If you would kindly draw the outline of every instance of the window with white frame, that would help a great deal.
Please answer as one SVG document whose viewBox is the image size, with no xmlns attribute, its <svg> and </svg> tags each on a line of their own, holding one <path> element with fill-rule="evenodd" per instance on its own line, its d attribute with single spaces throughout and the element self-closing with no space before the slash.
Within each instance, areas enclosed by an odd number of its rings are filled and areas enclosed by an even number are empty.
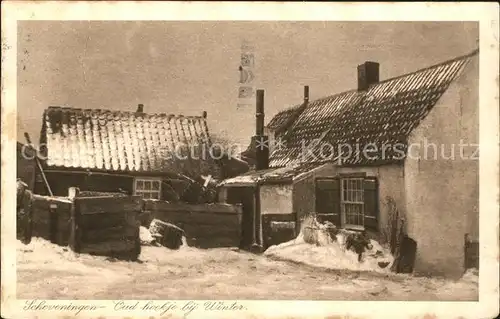
<svg viewBox="0 0 500 319">
<path fill-rule="evenodd" d="M 327 220 L 333 223 L 339 227 L 344 227 L 352 229 L 369 229 L 375 231 L 379 231 L 378 222 L 379 208 L 378 185 L 378 181 L 376 177 L 358 176 L 350 176 L 338 177 L 324 177 L 316 179 L 316 189 L 315 208 L 316 212 L 323 220 Z"/>
<path fill-rule="evenodd" d="M 136 178 L 134 188 L 134 194 L 142 196 L 145 199 L 161 199 L 161 179 L 145 178 Z"/>
<path fill-rule="evenodd" d="M 341 185 L 341 206 L 342 214 L 344 218 L 344 222 L 346 226 L 364 226 L 364 197 L 363 178 L 343 178 Z"/>
</svg>

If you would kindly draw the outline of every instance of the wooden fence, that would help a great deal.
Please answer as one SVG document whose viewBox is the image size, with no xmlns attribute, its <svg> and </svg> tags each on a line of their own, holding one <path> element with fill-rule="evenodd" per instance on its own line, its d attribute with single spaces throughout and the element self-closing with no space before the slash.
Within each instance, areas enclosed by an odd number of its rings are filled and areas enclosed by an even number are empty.
<svg viewBox="0 0 500 319">
<path fill-rule="evenodd" d="M 241 238 L 241 227 L 242 209 L 240 205 L 218 204 L 200 204 L 170 203 L 162 201 L 150 200 L 144 200 L 144 213 L 141 218 L 143 226 L 148 227 L 152 219 L 155 218 L 175 225 L 183 229 L 186 235 L 187 244 L 194 247 L 203 248 L 230 247 L 239 247 Z"/>
<path fill-rule="evenodd" d="M 43 238 L 59 245 L 67 245 L 70 232 L 70 215 L 71 201 L 66 198 L 60 197 L 54 197 L 42 196 L 33 194 L 23 205 L 24 214 L 30 220 L 26 220 L 21 227 L 30 229 L 29 236 L 38 237 Z"/>
<path fill-rule="evenodd" d="M 152 200 L 144 200 L 139 196 L 111 196 L 107 195 L 97 196 L 93 194 L 81 194 L 77 189 L 71 188 L 69 197 L 52 197 L 36 195 L 30 195 L 23 200 L 25 212 L 18 212 L 18 227 L 24 228 L 18 231 L 18 237 L 22 237 L 22 241 L 29 242 L 31 236 L 43 238 L 62 246 L 69 245 L 72 250 L 78 253 L 112 256 L 128 259 L 136 259 L 140 253 L 139 224 L 148 227 L 153 218 L 176 225 L 184 230 L 188 245 L 200 248 L 231 247 L 240 247 L 241 231 L 242 209 L 241 205 L 219 204 L 196 204 L 174 203 Z"/>
<path fill-rule="evenodd" d="M 86 253 L 96 255 L 103 255 L 116 257 L 133 260 L 137 259 L 140 253 L 139 223 L 138 219 L 142 206 L 142 200 L 140 196 L 131 196 L 115 197 L 111 196 L 83 197 L 78 197 L 78 190 L 70 191 L 70 198 L 72 202 L 70 213 L 71 213 L 71 231 L 69 237 L 69 245 L 74 252 L 81 253 Z"/>
</svg>

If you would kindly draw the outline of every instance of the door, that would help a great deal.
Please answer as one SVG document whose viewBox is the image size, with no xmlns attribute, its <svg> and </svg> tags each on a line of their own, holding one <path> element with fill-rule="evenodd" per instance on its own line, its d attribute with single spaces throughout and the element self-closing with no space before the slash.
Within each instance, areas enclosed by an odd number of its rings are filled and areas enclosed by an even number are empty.
<svg viewBox="0 0 500 319">
<path fill-rule="evenodd" d="M 240 249 L 249 249 L 255 241 L 255 237 L 256 225 L 255 221 L 256 213 L 256 205 L 255 201 L 256 197 L 256 189 L 251 186 L 246 186 L 242 187 L 229 187 L 227 190 L 227 202 L 231 204 L 242 204 L 242 213 L 241 232 Z"/>
</svg>

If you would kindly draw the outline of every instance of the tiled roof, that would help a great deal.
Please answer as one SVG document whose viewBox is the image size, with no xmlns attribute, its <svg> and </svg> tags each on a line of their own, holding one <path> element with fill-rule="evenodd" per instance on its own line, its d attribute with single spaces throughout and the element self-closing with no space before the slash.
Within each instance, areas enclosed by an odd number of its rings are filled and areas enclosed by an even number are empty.
<svg viewBox="0 0 500 319">
<path fill-rule="evenodd" d="M 380 82 L 371 86 L 365 91 L 352 90 L 310 102 L 306 108 L 290 126 L 282 138 L 285 146 L 274 150 L 270 158 L 270 167 L 279 167 L 302 162 L 321 162 L 334 161 L 342 165 L 361 165 L 403 161 L 406 150 L 408 137 L 411 132 L 429 112 L 451 83 L 456 78 L 467 63 L 478 51 L 470 54 L 408 74 Z M 375 142 L 378 152 L 367 152 L 368 156 L 360 155 L 355 149 L 361 150 Z M 321 140 L 317 147 L 309 147 L 314 140 Z M 385 150 L 382 157 L 382 145 L 389 145 L 393 147 Z M 343 159 L 338 162 L 339 153 Z M 304 151 L 308 147 L 314 151 Z M 352 146 L 352 153 L 347 149 Z"/>
<path fill-rule="evenodd" d="M 209 135 L 205 116 L 184 116 L 161 114 L 151 114 L 93 109 L 80 109 L 65 107 L 48 107 L 44 113 L 40 141 L 42 145 L 46 145 L 46 166 L 53 167 L 82 168 L 111 171 L 132 172 L 160 172 L 165 170 L 162 163 L 168 151 L 172 151 L 175 147 L 192 143 L 210 143 Z"/>
<path fill-rule="evenodd" d="M 279 130 L 285 125 L 286 125 L 289 120 L 298 112 L 300 112 L 300 107 L 303 105 L 296 105 L 294 106 L 281 111 L 273 117 L 269 123 L 267 125 L 268 128 L 273 130 Z"/>
</svg>

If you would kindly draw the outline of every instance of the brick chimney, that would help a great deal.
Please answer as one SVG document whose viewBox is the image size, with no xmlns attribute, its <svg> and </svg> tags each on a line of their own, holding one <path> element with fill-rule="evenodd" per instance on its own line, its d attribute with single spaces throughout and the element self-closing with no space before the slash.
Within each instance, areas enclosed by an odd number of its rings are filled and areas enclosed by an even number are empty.
<svg viewBox="0 0 500 319">
<path fill-rule="evenodd" d="M 264 90 L 257 90 L 256 95 L 256 134 L 253 138 L 253 145 L 255 145 L 256 155 L 256 170 L 268 169 L 269 165 L 269 140 L 268 136 L 264 135 Z"/>
<path fill-rule="evenodd" d="M 307 86 L 304 86 L 304 97 L 303 95 L 304 102 L 302 103 L 307 104 L 308 104 L 309 100 L 309 86 L 305 85 Z"/>
<path fill-rule="evenodd" d="M 374 84 L 379 82 L 379 63 L 375 62 L 367 61 L 357 67 L 358 75 L 358 91 L 363 91 L 368 89 L 370 85 Z"/>
<path fill-rule="evenodd" d="M 144 111 L 144 105 L 142 104 L 138 104 L 137 110 L 136 113 L 143 113 Z"/>
</svg>

